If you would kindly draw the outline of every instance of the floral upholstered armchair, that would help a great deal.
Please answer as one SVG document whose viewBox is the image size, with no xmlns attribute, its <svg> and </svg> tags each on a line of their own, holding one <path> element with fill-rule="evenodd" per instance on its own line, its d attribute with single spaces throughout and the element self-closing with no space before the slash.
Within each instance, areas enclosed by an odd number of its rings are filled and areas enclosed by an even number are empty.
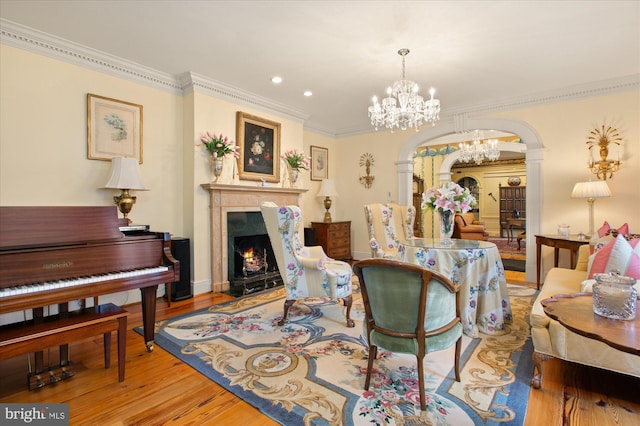
<svg viewBox="0 0 640 426">
<path fill-rule="evenodd" d="M 286 298 L 284 305 L 284 315 L 277 325 L 284 325 L 290 307 L 298 300 L 308 298 L 325 298 L 333 300 L 341 299 L 346 307 L 346 315 L 347 327 L 354 327 L 354 321 L 349 317 L 352 304 L 352 271 L 349 264 L 329 258 L 320 246 L 305 247 L 300 236 L 302 221 L 302 216 L 300 208 L 296 206 L 278 206 L 272 203 L 262 203 L 261 210 L 276 259 L 279 271 L 284 283 Z"/>
<path fill-rule="evenodd" d="M 414 237 L 413 228 L 416 215 L 416 209 L 412 206 L 406 206 L 395 204 L 378 204 L 366 204 L 364 208 L 368 231 L 372 257 L 377 258 L 386 258 L 393 259 L 397 258 L 397 249 L 400 241 Z"/>
</svg>

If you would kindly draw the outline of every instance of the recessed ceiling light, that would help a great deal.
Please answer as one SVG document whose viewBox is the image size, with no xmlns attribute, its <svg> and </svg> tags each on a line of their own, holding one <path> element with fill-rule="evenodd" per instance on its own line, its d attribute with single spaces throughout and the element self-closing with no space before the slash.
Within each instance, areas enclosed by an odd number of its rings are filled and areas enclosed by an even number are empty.
<svg viewBox="0 0 640 426">
<path fill-rule="evenodd" d="M 271 81 L 276 84 L 278 84 L 282 82 L 282 78 L 278 76 L 275 76 L 271 78 Z"/>
<path fill-rule="evenodd" d="M 307 90 L 307 91 L 304 92 L 304 96 L 308 97 L 312 96 L 312 92 Z"/>
</svg>

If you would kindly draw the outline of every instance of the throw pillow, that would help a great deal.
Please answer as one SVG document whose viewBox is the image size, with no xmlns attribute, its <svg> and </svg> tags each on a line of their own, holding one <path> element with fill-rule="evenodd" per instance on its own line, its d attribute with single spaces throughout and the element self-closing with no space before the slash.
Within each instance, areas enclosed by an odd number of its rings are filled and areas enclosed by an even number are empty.
<svg viewBox="0 0 640 426">
<path fill-rule="evenodd" d="M 629 232 L 629 228 L 628 223 L 624 223 L 622 226 L 617 229 L 612 229 L 606 220 L 601 227 L 597 230 L 597 233 L 598 237 L 603 237 L 607 235 L 612 231 L 616 231 L 616 233 L 625 235 L 630 233 Z"/>
<path fill-rule="evenodd" d="M 618 235 L 616 238 L 596 251 L 591 256 L 588 272 L 588 278 L 593 280 L 593 275 L 597 273 L 607 273 L 615 271 L 623 275 L 640 279 L 640 239 L 633 240 L 631 245 L 622 235 Z"/>
</svg>

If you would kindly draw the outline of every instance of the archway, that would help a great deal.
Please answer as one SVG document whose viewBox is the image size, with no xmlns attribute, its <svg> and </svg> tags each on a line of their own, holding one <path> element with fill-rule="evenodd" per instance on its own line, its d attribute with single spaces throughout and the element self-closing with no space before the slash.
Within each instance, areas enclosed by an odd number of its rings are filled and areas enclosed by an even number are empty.
<svg viewBox="0 0 640 426">
<path fill-rule="evenodd" d="M 543 157 L 543 146 L 535 130 L 525 123 L 517 120 L 489 118 L 468 119 L 465 115 L 453 116 L 453 120 L 433 127 L 424 129 L 409 138 L 400 151 L 396 164 L 398 176 L 398 199 L 400 203 L 407 205 L 412 204 L 413 154 L 418 147 L 433 145 L 437 143 L 436 139 L 449 135 L 468 132 L 477 129 L 489 129 L 511 133 L 520 136 L 522 144 L 510 143 L 499 144 L 499 150 L 523 150 L 523 143 L 526 148 L 527 206 L 527 227 L 526 248 L 528 253 L 535 253 L 534 236 L 540 232 L 541 214 L 541 199 L 542 177 L 541 168 Z M 439 174 L 440 180 L 450 180 L 451 174 L 451 166 L 457 159 L 459 154 L 455 152 L 448 156 L 442 164 Z M 535 261 L 534 256 L 527 256 L 526 275 L 527 281 L 534 282 L 535 278 Z"/>
</svg>

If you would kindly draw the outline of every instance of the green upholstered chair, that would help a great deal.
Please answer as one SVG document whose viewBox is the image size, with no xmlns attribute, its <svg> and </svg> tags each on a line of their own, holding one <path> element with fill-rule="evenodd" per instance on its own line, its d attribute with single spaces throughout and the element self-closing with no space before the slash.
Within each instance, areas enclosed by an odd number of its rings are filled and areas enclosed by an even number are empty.
<svg viewBox="0 0 640 426">
<path fill-rule="evenodd" d="M 277 325 L 284 325 L 289 309 L 296 301 L 307 298 L 324 298 L 334 300 L 341 299 L 346 307 L 346 321 L 347 327 L 354 327 L 355 323 L 350 317 L 350 312 L 352 305 L 352 270 L 348 263 L 329 258 L 324 252 L 321 246 L 304 246 L 302 233 L 302 214 L 299 206 L 278 206 L 274 203 L 266 202 L 261 205 L 261 211 L 266 227 L 286 293 L 283 318 Z"/>
<path fill-rule="evenodd" d="M 417 361 L 421 411 L 425 409 L 423 358 L 428 353 L 449 348 L 455 343 L 455 379 L 460 382 L 459 367 L 462 333 L 459 304 L 459 285 L 455 285 L 443 275 L 420 266 L 395 260 L 375 258 L 356 262 L 352 267 L 359 280 L 366 314 L 364 325 L 364 332 L 369 344 L 369 355 L 366 379 L 364 389 L 369 390 L 370 377 L 378 347 L 394 352 L 415 354 Z"/>
</svg>

